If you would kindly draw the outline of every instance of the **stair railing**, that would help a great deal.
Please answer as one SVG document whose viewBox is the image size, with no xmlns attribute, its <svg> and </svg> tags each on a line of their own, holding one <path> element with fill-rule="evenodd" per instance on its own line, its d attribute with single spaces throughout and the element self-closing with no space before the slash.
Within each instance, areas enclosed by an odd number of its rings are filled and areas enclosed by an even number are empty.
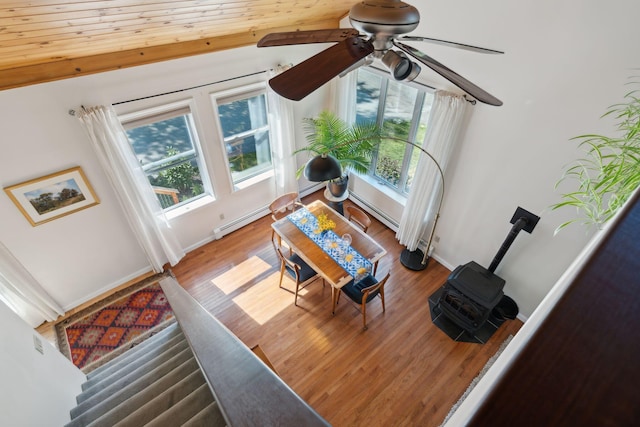
<svg viewBox="0 0 640 427">
<path fill-rule="evenodd" d="M 160 283 L 181 328 L 192 350 L 216 401 L 229 427 L 248 426 L 329 426 L 327 422 L 318 414 L 227 328 L 204 308 L 171 277 L 165 277 Z"/>
</svg>

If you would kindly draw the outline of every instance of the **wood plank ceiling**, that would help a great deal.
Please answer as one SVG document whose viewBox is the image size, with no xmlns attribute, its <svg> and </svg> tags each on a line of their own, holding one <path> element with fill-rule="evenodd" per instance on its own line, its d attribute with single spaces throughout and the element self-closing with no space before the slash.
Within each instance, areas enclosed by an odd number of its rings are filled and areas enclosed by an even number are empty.
<svg viewBox="0 0 640 427">
<path fill-rule="evenodd" d="M 67 0 L 35 0 L 27 1 L 1 0 L 0 5 L 0 90 L 194 55 L 255 44 L 262 37 L 269 32 L 335 28 L 357 0 Z"/>
</svg>

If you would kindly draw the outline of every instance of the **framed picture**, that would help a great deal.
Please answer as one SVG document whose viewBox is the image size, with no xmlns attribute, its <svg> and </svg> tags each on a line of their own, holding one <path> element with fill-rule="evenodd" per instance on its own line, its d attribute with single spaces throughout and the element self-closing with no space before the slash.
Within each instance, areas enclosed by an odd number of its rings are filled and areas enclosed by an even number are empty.
<svg viewBox="0 0 640 427">
<path fill-rule="evenodd" d="M 97 205 L 99 201 L 80 167 L 76 167 L 11 186 L 4 189 L 9 196 L 31 224 L 35 226 L 92 206 Z"/>
</svg>

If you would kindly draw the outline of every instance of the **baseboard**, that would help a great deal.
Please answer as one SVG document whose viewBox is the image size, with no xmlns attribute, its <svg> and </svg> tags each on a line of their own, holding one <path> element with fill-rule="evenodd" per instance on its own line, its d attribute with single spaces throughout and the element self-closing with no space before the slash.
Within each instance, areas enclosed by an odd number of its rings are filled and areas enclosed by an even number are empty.
<svg viewBox="0 0 640 427">
<path fill-rule="evenodd" d="M 108 285 L 107 285 L 83 298 L 72 302 L 66 306 L 63 306 L 66 316 L 70 311 L 80 309 L 85 305 L 92 304 L 93 300 L 100 299 L 122 287 L 125 287 L 142 279 L 152 274 L 154 274 L 150 267 L 146 267 L 119 280 Z"/>
</svg>

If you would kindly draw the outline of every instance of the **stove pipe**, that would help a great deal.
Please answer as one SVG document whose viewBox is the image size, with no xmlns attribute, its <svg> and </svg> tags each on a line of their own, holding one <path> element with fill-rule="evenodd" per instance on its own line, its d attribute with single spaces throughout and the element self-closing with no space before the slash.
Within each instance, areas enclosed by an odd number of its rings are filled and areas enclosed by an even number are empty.
<svg viewBox="0 0 640 427">
<path fill-rule="evenodd" d="M 500 248 L 496 254 L 491 264 L 488 269 L 489 272 L 494 273 L 497 267 L 515 239 L 519 232 L 523 229 L 529 233 L 531 233 L 537 224 L 540 218 L 534 214 L 518 206 L 510 222 L 514 225 Z"/>
<path fill-rule="evenodd" d="M 524 218 L 519 218 L 515 223 L 512 228 L 505 240 L 496 254 L 491 264 L 488 269 L 489 272 L 494 273 L 498 265 L 514 241 L 518 234 L 524 227 L 527 223 L 527 220 Z"/>
</svg>

